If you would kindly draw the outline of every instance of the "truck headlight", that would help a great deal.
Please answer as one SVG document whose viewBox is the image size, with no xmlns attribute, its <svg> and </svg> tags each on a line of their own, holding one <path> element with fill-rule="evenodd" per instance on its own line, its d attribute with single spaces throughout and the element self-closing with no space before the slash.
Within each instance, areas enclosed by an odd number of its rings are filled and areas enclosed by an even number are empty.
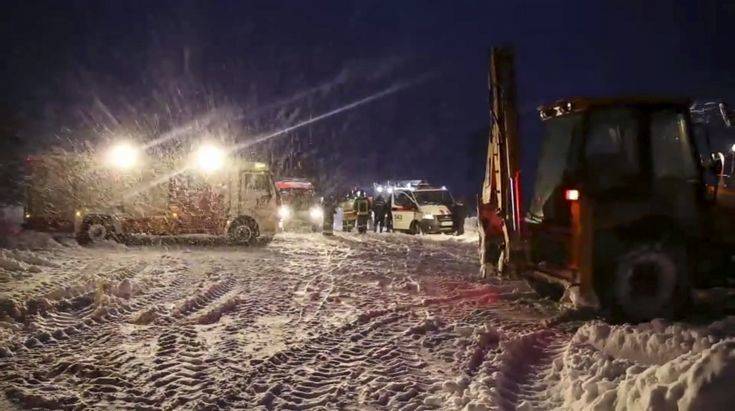
<svg viewBox="0 0 735 411">
<path fill-rule="evenodd" d="M 225 158 L 225 152 L 219 147 L 209 144 L 205 144 L 199 148 L 196 154 L 196 165 L 201 171 L 209 173 L 219 170 L 223 165 Z"/>
<path fill-rule="evenodd" d="M 286 205 L 281 205 L 278 209 L 278 216 L 281 220 L 285 220 L 289 218 L 291 215 L 291 208 Z"/>
<path fill-rule="evenodd" d="M 324 213 L 322 208 L 317 206 L 316 207 L 312 207 L 310 210 L 310 215 L 311 219 L 317 221 L 323 219 Z"/>
<path fill-rule="evenodd" d="M 106 155 L 106 161 L 108 165 L 121 170 L 126 170 L 130 169 L 137 164 L 139 152 L 137 148 L 128 143 L 118 143 L 109 149 Z"/>
<path fill-rule="evenodd" d="M 432 220 L 434 219 L 434 215 L 430 213 L 424 213 L 422 218 L 426 220 Z"/>
</svg>

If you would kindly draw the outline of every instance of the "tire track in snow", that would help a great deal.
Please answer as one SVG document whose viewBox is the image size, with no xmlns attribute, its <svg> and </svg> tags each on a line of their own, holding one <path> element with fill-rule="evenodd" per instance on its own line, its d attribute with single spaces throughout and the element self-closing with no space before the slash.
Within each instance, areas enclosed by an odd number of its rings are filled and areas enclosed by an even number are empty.
<svg viewBox="0 0 735 411">
<path fill-rule="evenodd" d="M 133 359 L 129 354 L 119 331 L 120 327 L 130 321 L 132 314 L 138 309 L 171 300 L 177 300 L 183 297 L 193 281 L 191 276 L 180 277 L 168 274 L 167 281 L 133 296 L 129 300 L 103 308 L 97 316 L 92 317 L 89 309 L 81 311 L 88 317 L 65 329 L 69 335 L 57 340 L 51 340 L 31 350 L 21 352 L 7 362 L 11 382 L 16 381 L 15 386 L 3 387 L 9 396 L 30 407 L 38 401 L 38 397 L 31 394 L 35 387 L 53 383 L 46 391 L 45 396 L 55 398 L 59 396 L 76 405 L 83 405 L 89 398 L 102 402 L 114 399 L 118 389 L 126 387 L 124 374 L 120 374 Z M 47 374 L 36 372 L 33 380 L 18 377 L 46 362 L 49 357 L 57 362 Z M 65 396 L 64 392 L 68 391 L 70 385 L 78 385 L 73 379 L 81 379 L 87 388 L 81 395 Z M 84 354 L 80 357 L 80 351 Z"/>
<path fill-rule="evenodd" d="M 472 342 L 481 327 L 511 336 L 537 331 L 538 318 L 527 319 L 505 311 L 502 294 L 509 290 L 475 283 L 476 262 L 465 255 L 465 249 L 445 251 L 441 244 L 391 236 L 335 237 L 285 234 L 263 250 L 194 248 L 164 252 L 169 256 L 156 263 L 158 249 L 106 251 L 104 257 L 93 261 L 85 251 L 73 258 L 111 267 L 143 260 L 161 266 L 178 266 L 179 270 L 135 274 L 130 281 L 155 276 L 157 280 L 126 298 L 112 299 L 101 307 L 86 303 L 93 294 L 80 295 L 78 303 L 58 308 L 42 320 L 44 329 L 61 328 L 88 320 L 94 322 L 68 338 L 18 352 L 12 362 L 0 359 L 0 389 L 25 406 L 41 406 L 55 401 L 61 408 L 122 409 L 251 409 L 258 406 L 268 409 L 452 409 L 460 408 L 437 397 L 454 377 L 467 373 L 469 384 L 481 385 L 480 378 L 491 378 L 491 370 L 500 380 L 492 403 L 495 408 L 535 403 L 535 384 L 556 351 L 545 351 L 544 343 L 553 346 L 557 340 L 543 333 L 529 338 L 528 345 L 538 352 L 526 373 L 514 374 L 520 356 L 502 357 L 501 341 Z"/>
</svg>

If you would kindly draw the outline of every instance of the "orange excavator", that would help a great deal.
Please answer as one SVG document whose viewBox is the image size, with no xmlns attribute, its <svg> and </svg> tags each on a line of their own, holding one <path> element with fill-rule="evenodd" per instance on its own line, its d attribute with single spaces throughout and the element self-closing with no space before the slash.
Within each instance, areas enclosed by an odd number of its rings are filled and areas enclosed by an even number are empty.
<svg viewBox="0 0 735 411">
<path fill-rule="evenodd" d="M 735 252 L 735 206 L 720 183 L 708 183 L 708 176 L 722 176 L 721 156 L 700 153 L 694 140 L 689 100 L 664 98 L 562 98 L 537 110 L 546 132 L 538 154 L 538 167 L 527 211 L 522 211 L 520 155 L 521 139 L 518 132 L 513 60 L 513 51 L 508 48 L 494 48 L 491 53 L 489 75 L 491 127 L 482 197 L 478 198 L 478 213 L 480 228 L 480 252 L 483 275 L 522 276 L 540 294 L 557 298 L 566 296 L 578 306 L 602 309 L 614 316 L 635 320 L 675 316 L 688 310 L 692 287 L 706 287 L 732 281 L 732 257 Z"/>
</svg>

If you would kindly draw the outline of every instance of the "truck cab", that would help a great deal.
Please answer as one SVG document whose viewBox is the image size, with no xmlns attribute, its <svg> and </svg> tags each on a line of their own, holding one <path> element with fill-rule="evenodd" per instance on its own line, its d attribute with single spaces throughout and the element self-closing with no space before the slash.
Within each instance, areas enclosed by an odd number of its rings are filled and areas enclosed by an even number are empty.
<svg viewBox="0 0 735 411">
<path fill-rule="evenodd" d="M 282 229 L 288 230 L 308 228 L 312 231 L 317 231 L 321 228 L 324 216 L 324 212 L 321 203 L 321 198 L 317 196 L 314 185 L 310 181 L 300 178 L 282 178 L 275 182 L 280 195 L 281 203 L 279 210 L 280 225 Z"/>
<path fill-rule="evenodd" d="M 443 187 L 438 188 L 423 184 L 401 188 L 393 188 L 390 199 L 393 222 L 393 228 L 397 231 L 407 232 L 411 234 L 430 233 L 444 233 L 448 234 L 454 231 L 454 227 L 451 209 L 454 204 L 454 200 L 449 190 Z"/>
</svg>

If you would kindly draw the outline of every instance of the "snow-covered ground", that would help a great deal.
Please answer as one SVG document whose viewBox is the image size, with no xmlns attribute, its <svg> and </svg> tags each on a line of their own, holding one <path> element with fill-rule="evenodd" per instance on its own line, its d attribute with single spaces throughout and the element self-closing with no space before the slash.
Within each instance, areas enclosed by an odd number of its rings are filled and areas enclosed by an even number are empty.
<svg viewBox="0 0 735 411">
<path fill-rule="evenodd" d="M 350 409 L 727 409 L 735 398 L 735 318 L 689 324 L 658 321 L 636 325 L 610 325 L 600 321 L 547 321 L 560 315 L 557 305 L 537 299 L 521 281 L 478 281 L 476 232 L 459 239 L 448 236 L 364 235 L 338 233 L 330 238 L 315 234 L 280 234 L 269 246 L 252 248 L 178 245 L 145 247 L 108 244 L 86 249 L 39 234 L 5 238 L 0 263 L 0 408 L 159 409 L 181 408 Z"/>
</svg>

